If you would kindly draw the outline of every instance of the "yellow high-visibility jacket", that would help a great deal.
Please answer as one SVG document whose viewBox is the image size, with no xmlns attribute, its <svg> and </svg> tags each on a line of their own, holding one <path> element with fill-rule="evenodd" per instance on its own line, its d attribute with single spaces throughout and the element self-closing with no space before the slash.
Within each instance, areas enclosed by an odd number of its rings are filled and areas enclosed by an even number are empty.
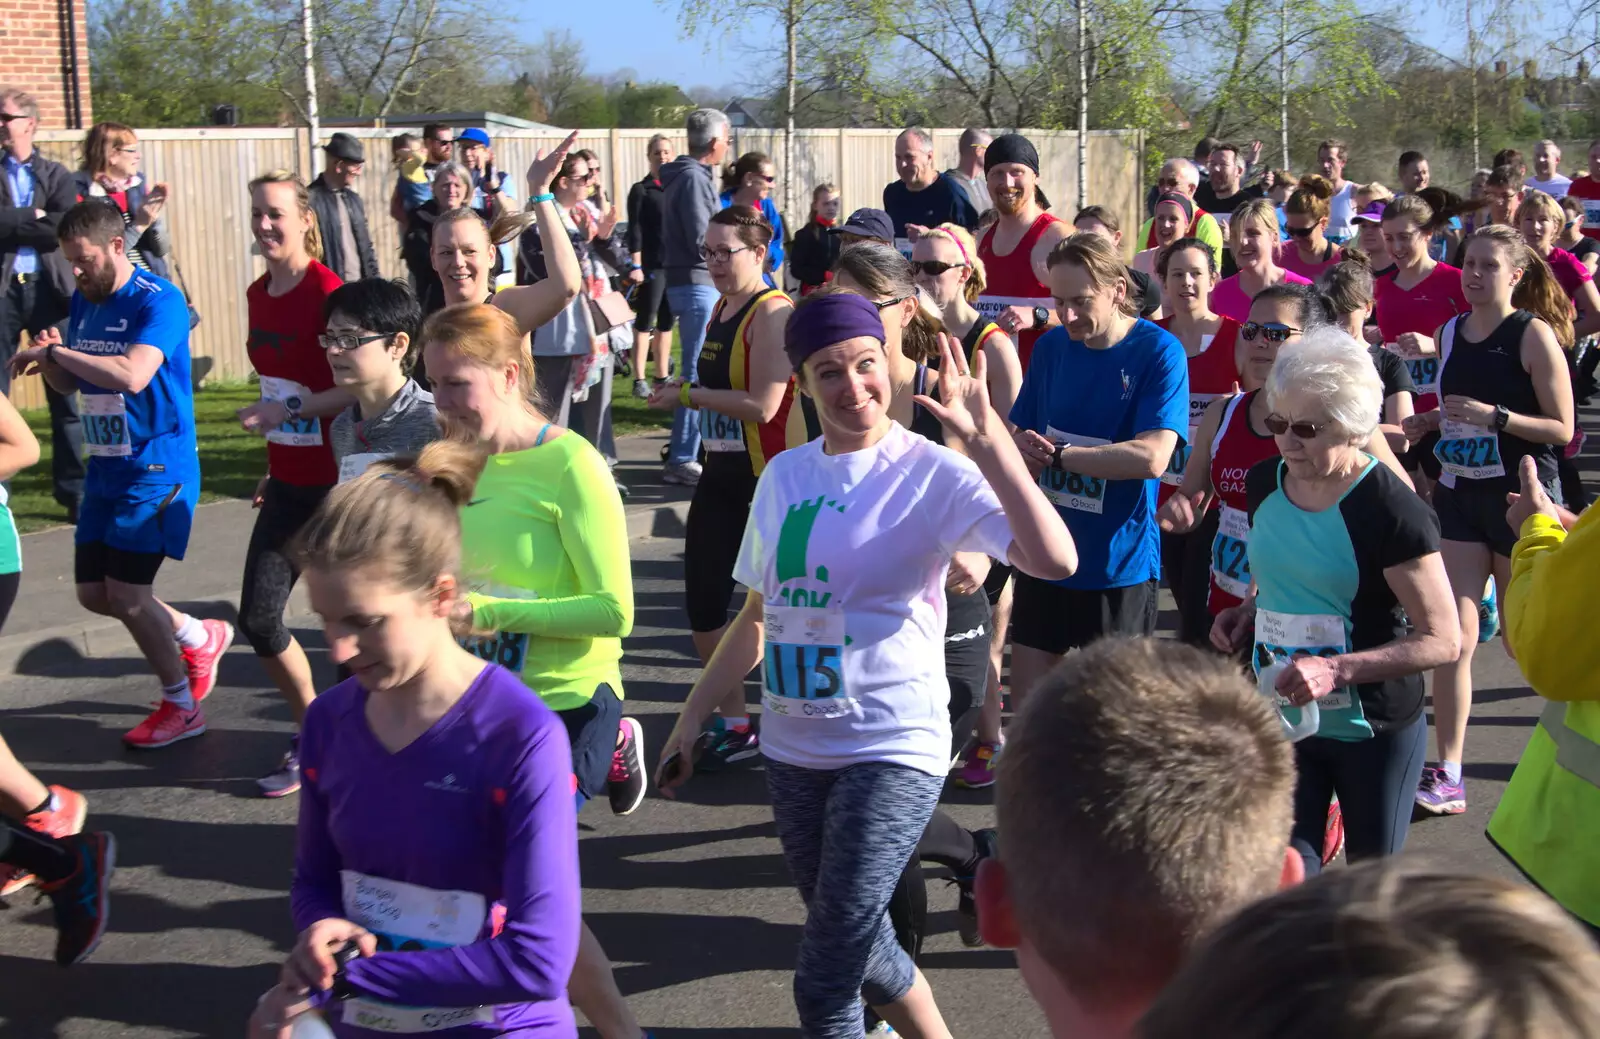
<svg viewBox="0 0 1600 1039">
<path fill-rule="evenodd" d="M 1592 925 L 1600 926 L 1600 640 L 1595 629 L 1600 616 L 1600 508 L 1587 510 L 1570 533 L 1549 517 L 1535 514 L 1524 523 L 1512 557 L 1512 578 L 1502 606 L 1509 640 L 1528 683 L 1548 702 L 1488 827 L 1487 836 L 1535 883 L 1567 910 Z"/>
</svg>

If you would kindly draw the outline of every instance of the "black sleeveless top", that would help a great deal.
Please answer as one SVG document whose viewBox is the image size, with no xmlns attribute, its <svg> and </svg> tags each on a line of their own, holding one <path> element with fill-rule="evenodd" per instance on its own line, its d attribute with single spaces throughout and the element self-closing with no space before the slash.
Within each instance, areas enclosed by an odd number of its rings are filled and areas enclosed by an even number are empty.
<svg viewBox="0 0 1600 1039">
<path fill-rule="evenodd" d="M 1441 360 L 1439 375 L 1440 396 L 1461 395 L 1493 406 L 1503 406 L 1515 413 L 1538 416 L 1543 414 L 1530 374 L 1522 366 L 1520 351 L 1523 336 L 1535 315 L 1519 309 L 1503 320 L 1483 342 L 1474 342 L 1465 335 L 1465 315 L 1455 318 L 1453 340 L 1449 355 Z M 1556 478 L 1559 445 L 1533 443 L 1503 431 L 1499 433 L 1499 449 L 1506 475 L 1480 480 L 1461 480 L 1470 487 L 1495 491 L 1512 491 L 1520 486 L 1519 468 L 1522 457 L 1534 457 L 1540 481 L 1546 484 Z"/>
<path fill-rule="evenodd" d="M 770 293 L 764 288 L 755 293 L 736 311 L 730 313 L 722 301 L 718 303 L 706 328 L 705 338 L 697 366 L 698 383 L 704 388 L 718 390 L 735 390 L 732 367 L 739 352 L 736 340 L 740 326 L 753 308 Z M 745 451 L 706 451 L 704 469 L 714 477 L 742 477 L 753 480 L 755 475 L 747 444 Z M 744 423 L 707 409 L 701 409 L 702 437 L 707 433 L 707 425 L 718 427 L 714 432 L 738 435 L 742 441 L 745 436 Z M 742 357 L 739 363 L 747 363 Z"/>
</svg>

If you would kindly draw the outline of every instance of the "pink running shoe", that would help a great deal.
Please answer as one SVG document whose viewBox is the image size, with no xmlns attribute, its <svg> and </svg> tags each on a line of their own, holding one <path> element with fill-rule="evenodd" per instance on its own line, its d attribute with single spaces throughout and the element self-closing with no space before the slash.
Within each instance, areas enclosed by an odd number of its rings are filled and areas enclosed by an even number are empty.
<svg viewBox="0 0 1600 1039">
<path fill-rule="evenodd" d="M 50 786 L 49 790 L 58 806 L 54 811 L 47 809 L 28 815 L 23 821 L 29 829 L 59 839 L 81 832 L 85 821 L 87 810 L 87 800 L 76 791 L 60 786 Z M 37 876 L 16 866 L 0 865 L 0 897 L 8 896 L 37 882 Z"/>
<path fill-rule="evenodd" d="M 202 734 L 207 730 L 203 712 L 198 704 L 190 710 L 185 711 L 169 701 L 163 700 L 147 718 L 123 737 L 124 741 L 128 746 L 143 749 L 154 749 L 164 747 L 176 742 Z"/>
<path fill-rule="evenodd" d="M 187 672 L 190 690 L 197 705 L 210 694 L 215 684 L 217 663 L 230 646 L 234 637 L 234 626 L 222 620 L 207 619 L 201 622 L 207 637 L 203 646 L 193 649 L 180 647 Z"/>
</svg>

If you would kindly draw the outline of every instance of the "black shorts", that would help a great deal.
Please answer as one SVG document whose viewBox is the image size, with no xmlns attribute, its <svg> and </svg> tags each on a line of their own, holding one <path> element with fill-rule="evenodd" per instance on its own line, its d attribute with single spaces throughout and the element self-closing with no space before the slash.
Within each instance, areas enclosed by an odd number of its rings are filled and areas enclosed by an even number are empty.
<svg viewBox="0 0 1600 1039">
<path fill-rule="evenodd" d="M 691 632 L 713 632 L 729 623 L 729 612 L 736 586 L 733 571 L 741 545 L 757 480 L 752 475 L 722 473 L 717 462 L 713 460 L 703 473 L 691 500 L 686 523 L 684 555 L 686 608 Z"/>
<path fill-rule="evenodd" d="M 1507 504 L 1505 487 L 1480 487 L 1473 481 L 1458 481 L 1456 487 L 1436 486 L 1433 493 L 1432 504 L 1439 520 L 1441 540 L 1488 545 L 1495 554 L 1509 558 L 1518 539 L 1518 533 L 1512 530 L 1506 520 Z M 1546 491 L 1556 503 L 1563 501 L 1558 478 L 1544 483 Z"/>
<path fill-rule="evenodd" d="M 588 703 L 556 713 L 565 725 L 569 735 L 573 772 L 578 791 L 590 800 L 606 792 L 619 727 L 622 716 L 622 702 L 610 685 L 601 683 Z"/>
<path fill-rule="evenodd" d="M 997 605 L 1007 583 L 1015 572 L 1013 566 L 993 561 L 984 583 L 983 589 L 991 608 Z"/>
<path fill-rule="evenodd" d="M 133 552 L 110 547 L 101 541 L 75 544 L 74 575 L 76 584 L 97 584 L 109 579 L 132 585 L 148 586 L 153 584 L 166 555 L 160 552 Z"/>
<path fill-rule="evenodd" d="M 1147 636 L 1155 633 L 1158 613 L 1158 584 L 1154 580 L 1118 588 L 1090 590 L 1066 588 L 1019 573 L 1014 594 L 1010 637 L 1014 644 L 1057 655 L 1085 646 L 1105 635 L 1113 634 Z"/>
<path fill-rule="evenodd" d="M 635 290 L 633 301 L 635 313 L 635 332 L 671 332 L 673 324 L 672 312 L 666 297 L 666 275 L 664 270 L 645 271 L 645 279 Z"/>
<path fill-rule="evenodd" d="M 945 670 L 950 693 L 949 714 L 952 724 L 953 756 L 964 747 L 984 702 L 988 684 L 991 610 L 987 597 L 980 591 L 962 597 L 947 593 L 948 620 L 944 645 Z"/>
</svg>

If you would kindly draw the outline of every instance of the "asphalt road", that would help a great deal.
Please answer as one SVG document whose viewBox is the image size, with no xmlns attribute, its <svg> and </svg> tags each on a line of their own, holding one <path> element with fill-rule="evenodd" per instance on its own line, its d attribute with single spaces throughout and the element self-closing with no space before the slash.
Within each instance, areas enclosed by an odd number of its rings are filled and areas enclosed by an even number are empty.
<svg viewBox="0 0 1600 1039">
<path fill-rule="evenodd" d="M 276 763 L 291 729 L 290 718 L 247 649 L 235 648 L 223 662 L 218 690 L 208 702 L 209 733 L 156 753 L 128 753 L 118 739 L 156 699 L 156 688 L 137 655 L 64 663 L 42 673 L 0 678 L 0 727 L 21 758 L 47 780 L 78 788 L 90 797 L 90 825 L 116 832 L 120 854 L 110 932 L 90 962 L 64 972 L 53 965 L 49 910 L 26 893 L 0 911 L 0 1039 L 238 1036 L 256 996 L 270 985 L 293 937 L 287 902 L 296 804 L 259 799 L 251 779 Z M 797 1035 L 789 985 L 802 912 L 783 867 L 759 768 L 697 780 L 680 803 L 652 798 L 631 818 L 614 818 L 603 803 L 589 806 L 580 818 L 586 918 L 616 963 L 617 980 L 645 1026 L 662 1039 L 725 1035 L 759 1039 Z M 1483 837 L 1484 826 L 1534 723 L 1540 707 L 1496 642 L 1481 651 L 1476 665 L 1477 707 L 1469 740 L 1469 813 L 1463 817 L 1415 823 L 1406 855 L 1430 855 L 1455 867 L 1514 874 Z M 638 615 L 624 665 L 628 701 L 657 748 L 698 667 L 682 623 L 681 541 L 652 537 L 633 543 Z M 1045 1036 L 1008 952 L 963 949 L 955 934 L 955 889 L 942 884 L 930 887 L 933 931 L 923 963 L 955 1036 Z M 965 826 L 992 824 L 992 793 L 951 790 L 951 810 Z M 331 677 L 318 631 L 300 631 L 321 677 Z"/>
</svg>

